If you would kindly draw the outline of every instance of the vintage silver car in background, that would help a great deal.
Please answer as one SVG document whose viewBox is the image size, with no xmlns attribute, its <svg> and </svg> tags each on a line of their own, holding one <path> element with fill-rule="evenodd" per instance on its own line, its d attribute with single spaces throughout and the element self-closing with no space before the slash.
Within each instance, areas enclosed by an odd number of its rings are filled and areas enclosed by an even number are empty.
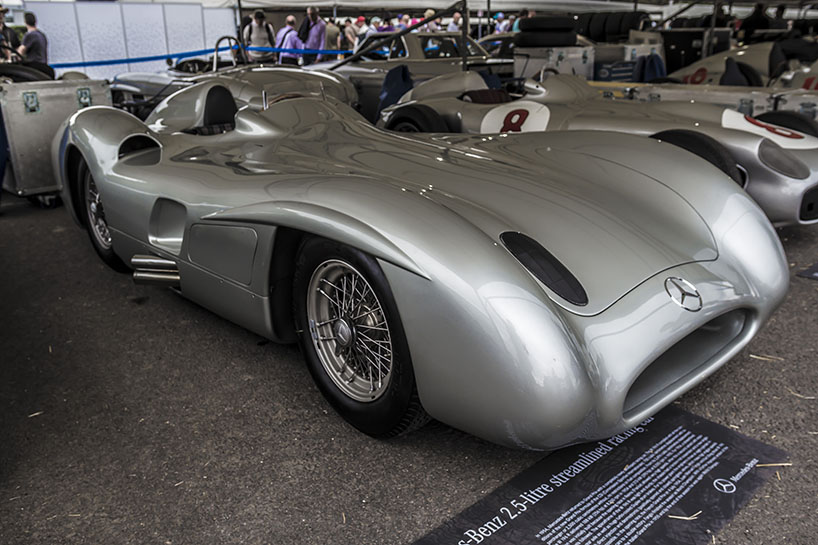
<svg viewBox="0 0 818 545">
<path fill-rule="evenodd" d="M 227 87 L 210 80 L 179 91 L 161 103 L 145 122 L 111 107 L 92 107 L 73 115 L 54 141 L 53 159 L 63 184 L 63 199 L 103 260 L 121 271 L 133 266 L 135 280 L 177 287 L 184 296 L 257 333 L 278 342 L 299 341 L 311 374 L 330 403 L 351 424 L 372 436 L 387 437 L 416 428 L 431 417 L 484 438 L 510 446 L 543 449 L 609 436 L 639 423 L 714 372 L 749 342 L 785 295 L 790 275 L 777 234 L 756 204 L 722 172 L 692 154 L 653 139 L 595 131 L 479 136 L 408 135 L 377 129 L 340 100 L 290 94 L 270 97 L 265 109 L 238 108 Z"/>
<path fill-rule="evenodd" d="M 111 85 L 111 92 L 114 106 L 125 109 L 144 120 L 158 103 L 176 91 L 200 82 L 218 78 L 222 85 L 226 85 L 239 103 L 260 105 L 262 93 L 273 95 L 289 92 L 307 92 L 319 95 L 332 96 L 350 105 L 355 105 L 358 98 L 354 86 L 343 76 L 324 70 L 304 71 L 297 67 L 271 64 L 266 65 L 257 63 L 240 64 L 241 53 L 234 53 L 229 62 L 220 58 L 220 43 L 227 42 L 230 47 L 239 47 L 235 39 L 228 36 L 217 40 L 211 61 L 195 58 L 182 60 L 173 68 L 163 72 L 129 72 L 117 75 Z"/>
<path fill-rule="evenodd" d="M 305 67 L 306 70 L 329 70 L 345 77 L 355 85 L 360 101 L 360 113 L 373 122 L 377 119 L 379 96 L 387 73 L 398 65 L 405 65 L 414 81 L 423 81 L 439 75 L 462 70 L 464 47 L 469 67 L 505 76 L 513 76 L 513 62 L 503 59 L 494 59 L 470 37 L 464 42 L 461 34 L 452 32 L 414 32 L 406 34 L 392 33 L 373 33 L 356 46 L 356 52 L 363 52 L 376 42 L 386 40 L 384 44 L 348 63 L 338 66 L 336 61 L 319 62 Z"/>
<path fill-rule="evenodd" d="M 797 38 L 773 42 L 764 42 L 742 46 L 709 56 L 669 74 L 669 78 L 688 84 L 704 84 L 741 85 L 755 87 L 797 88 L 818 89 L 816 79 L 818 72 L 812 72 L 812 66 L 818 59 L 818 43 L 811 40 Z M 807 82 L 808 78 L 812 78 L 808 86 Z"/>
<path fill-rule="evenodd" d="M 462 72 L 439 77 L 416 86 L 391 107 L 384 109 L 378 124 L 387 129 L 412 132 L 460 132 L 474 134 L 490 134 L 514 132 L 581 130 L 608 130 L 652 137 L 678 145 L 705 158 L 726 172 L 758 202 L 775 225 L 818 223 L 818 125 L 792 112 L 773 112 L 754 118 L 733 110 L 711 105 L 686 102 L 661 102 L 639 103 L 605 99 L 583 79 L 574 76 L 551 74 L 541 84 L 529 79 L 516 95 L 503 88 L 489 88 L 486 78 L 475 72 Z M 765 116 L 774 116 L 775 125 Z"/>
</svg>

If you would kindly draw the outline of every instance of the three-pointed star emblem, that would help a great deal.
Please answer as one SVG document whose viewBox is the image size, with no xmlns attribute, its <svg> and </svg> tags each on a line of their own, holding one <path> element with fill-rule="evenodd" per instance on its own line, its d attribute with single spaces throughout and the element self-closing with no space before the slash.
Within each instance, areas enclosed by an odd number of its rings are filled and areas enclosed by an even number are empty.
<svg viewBox="0 0 818 545">
<path fill-rule="evenodd" d="M 693 284 L 679 277 L 668 277 L 665 281 L 665 287 L 666 291 L 673 301 L 681 307 L 688 311 L 695 312 L 701 310 L 703 304 L 701 295 Z"/>
</svg>

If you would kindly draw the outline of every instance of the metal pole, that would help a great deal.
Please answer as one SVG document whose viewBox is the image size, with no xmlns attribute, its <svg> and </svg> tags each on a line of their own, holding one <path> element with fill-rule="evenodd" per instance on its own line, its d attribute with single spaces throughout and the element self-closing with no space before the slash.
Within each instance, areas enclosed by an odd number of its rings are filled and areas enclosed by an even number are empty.
<svg viewBox="0 0 818 545">
<path fill-rule="evenodd" d="M 713 43 L 715 36 L 716 14 L 716 9 L 721 7 L 715 1 L 713 7 L 713 12 L 710 21 L 710 28 L 706 31 L 707 37 L 703 53 L 703 58 L 709 57 L 712 53 L 713 47 Z"/>
<path fill-rule="evenodd" d="M 243 30 L 241 26 L 242 22 L 242 7 L 241 0 L 237 0 L 238 8 L 238 17 L 239 21 L 238 28 L 238 38 L 239 42 L 243 45 L 248 45 L 244 44 L 243 37 Z"/>
<path fill-rule="evenodd" d="M 405 35 L 431 21 L 435 19 L 445 17 L 451 15 L 465 4 L 465 0 L 460 0 L 447 8 L 406 28 L 396 33 L 389 33 L 382 39 L 373 41 L 370 45 L 328 68 L 328 70 L 333 70 L 353 61 L 358 60 L 360 57 L 398 37 Z"/>
<path fill-rule="evenodd" d="M 469 26 L 469 14 L 467 0 L 463 0 L 463 11 L 461 12 L 462 18 L 461 36 L 462 42 L 461 46 L 462 68 L 463 72 L 468 70 L 467 60 L 468 54 L 468 38 L 470 29 Z"/>
</svg>

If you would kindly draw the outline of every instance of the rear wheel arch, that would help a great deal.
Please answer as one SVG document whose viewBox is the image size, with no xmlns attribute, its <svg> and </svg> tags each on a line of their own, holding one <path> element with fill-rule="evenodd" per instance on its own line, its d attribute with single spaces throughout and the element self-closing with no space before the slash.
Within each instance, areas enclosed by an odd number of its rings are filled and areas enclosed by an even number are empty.
<svg viewBox="0 0 818 545">
<path fill-rule="evenodd" d="M 785 110 L 777 110 L 763 113 L 759 115 L 755 116 L 757 120 L 797 131 L 811 136 L 818 137 L 818 122 L 798 112 Z"/>
<path fill-rule="evenodd" d="M 725 146 L 712 137 L 700 132 L 682 129 L 665 130 L 650 136 L 652 138 L 675 145 L 692 153 L 702 158 L 715 166 L 730 177 L 733 181 L 742 186 L 747 182 L 735 158 Z"/>
<path fill-rule="evenodd" d="M 65 180 L 68 185 L 68 194 L 71 200 L 71 205 L 79 222 L 83 227 L 87 227 L 87 221 L 84 214 L 84 205 L 81 193 L 82 189 L 79 174 L 79 170 L 80 166 L 85 160 L 79 149 L 75 145 L 68 144 L 66 148 L 64 164 L 65 171 Z"/>
<path fill-rule="evenodd" d="M 273 247 L 269 269 L 271 318 L 274 330 L 283 342 L 295 342 L 297 338 L 293 313 L 293 284 L 298 251 L 304 239 L 313 236 L 306 232 L 288 227 L 278 227 L 274 238 Z"/>
</svg>

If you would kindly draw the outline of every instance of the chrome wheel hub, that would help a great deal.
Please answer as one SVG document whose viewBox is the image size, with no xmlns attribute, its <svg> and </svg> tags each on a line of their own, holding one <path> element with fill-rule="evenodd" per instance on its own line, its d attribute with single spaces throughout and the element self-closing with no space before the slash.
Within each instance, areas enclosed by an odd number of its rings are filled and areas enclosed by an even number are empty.
<svg viewBox="0 0 818 545">
<path fill-rule="evenodd" d="M 103 248 L 108 249 L 111 247 L 111 237 L 105 216 L 104 211 L 95 182 L 89 177 L 86 196 L 87 204 L 88 225 L 96 240 Z"/>
<path fill-rule="evenodd" d="M 393 367 L 393 356 L 389 326 L 378 298 L 365 278 L 348 263 L 338 260 L 328 260 L 317 267 L 310 280 L 307 296 L 307 315 L 311 338 L 316 353 L 325 371 L 333 382 L 345 395 L 359 402 L 372 402 L 381 397 L 387 390 Z"/>
</svg>

